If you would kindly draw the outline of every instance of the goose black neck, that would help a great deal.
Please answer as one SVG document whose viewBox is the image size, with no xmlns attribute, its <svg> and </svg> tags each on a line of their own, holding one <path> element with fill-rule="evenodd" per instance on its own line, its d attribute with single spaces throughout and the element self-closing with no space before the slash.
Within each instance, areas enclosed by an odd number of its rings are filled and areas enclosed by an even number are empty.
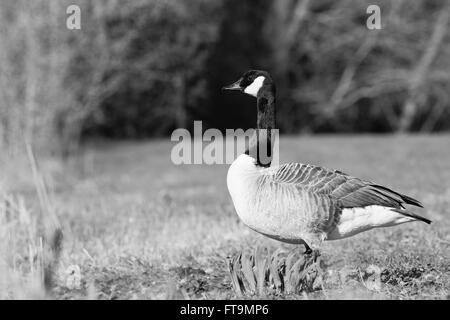
<svg viewBox="0 0 450 320">
<path fill-rule="evenodd" d="M 264 90 L 257 98 L 257 129 L 265 129 L 269 130 L 274 129 L 276 125 L 275 120 L 276 122 L 275 105 L 275 90 L 273 86 L 272 86 L 271 90 Z"/>
<path fill-rule="evenodd" d="M 273 84 L 262 87 L 257 97 L 257 128 L 250 142 L 249 147 L 246 151 L 247 154 L 255 158 L 257 166 L 269 167 L 271 163 L 273 156 L 274 137 L 272 135 L 272 129 L 276 129 L 276 123 L 275 102 L 276 98 L 275 91 L 275 86 Z"/>
</svg>

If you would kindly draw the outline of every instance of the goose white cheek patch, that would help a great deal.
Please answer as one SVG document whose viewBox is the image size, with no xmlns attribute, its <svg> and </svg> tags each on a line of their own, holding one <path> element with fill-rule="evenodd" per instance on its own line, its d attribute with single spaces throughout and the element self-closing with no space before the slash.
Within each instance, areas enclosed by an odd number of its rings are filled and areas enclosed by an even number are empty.
<svg viewBox="0 0 450 320">
<path fill-rule="evenodd" d="M 264 76 L 258 76 L 250 85 L 246 87 L 244 91 L 245 93 L 250 95 L 256 97 L 258 92 L 263 85 L 265 78 Z"/>
</svg>

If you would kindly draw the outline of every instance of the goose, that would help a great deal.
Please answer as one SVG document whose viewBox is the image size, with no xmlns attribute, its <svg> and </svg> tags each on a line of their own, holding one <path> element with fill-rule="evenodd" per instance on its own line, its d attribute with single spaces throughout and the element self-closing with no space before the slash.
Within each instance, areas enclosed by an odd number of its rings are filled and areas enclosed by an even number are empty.
<svg viewBox="0 0 450 320">
<path fill-rule="evenodd" d="M 430 225 L 431 221 L 407 209 L 407 205 L 424 208 L 418 200 L 377 184 L 357 178 L 337 170 L 331 170 L 310 164 L 288 163 L 277 166 L 271 166 L 273 145 L 271 130 L 276 128 L 275 119 L 276 87 L 269 73 L 261 70 L 249 70 L 234 83 L 221 89 L 241 92 L 257 98 L 257 127 L 244 153 L 238 156 L 230 166 L 227 175 L 227 186 L 237 213 L 241 220 L 251 229 L 268 237 L 287 243 L 304 245 L 306 255 L 318 250 L 324 241 L 344 239 L 374 228 L 389 227 L 420 220 Z M 266 156 L 261 156 L 258 150 L 264 146 L 268 151 Z"/>
</svg>

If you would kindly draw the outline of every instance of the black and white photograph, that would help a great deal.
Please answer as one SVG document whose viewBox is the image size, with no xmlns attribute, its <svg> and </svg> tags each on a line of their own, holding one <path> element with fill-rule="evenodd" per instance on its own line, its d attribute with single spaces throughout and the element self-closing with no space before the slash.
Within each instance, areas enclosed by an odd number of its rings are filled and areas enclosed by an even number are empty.
<svg viewBox="0 0 450 320">
<path fill-rule="evenodd" d="M 256 318 L 278 315 L 277 303 L 289 302 L 294 307 L 311 300 L 450 300 L 450 0 L 129 0 L 0 0 L 0 300 L 176 300 L 178 305 L 166 304 L 167 318 L 214 318 L 248 316 Z"/>
</svg>

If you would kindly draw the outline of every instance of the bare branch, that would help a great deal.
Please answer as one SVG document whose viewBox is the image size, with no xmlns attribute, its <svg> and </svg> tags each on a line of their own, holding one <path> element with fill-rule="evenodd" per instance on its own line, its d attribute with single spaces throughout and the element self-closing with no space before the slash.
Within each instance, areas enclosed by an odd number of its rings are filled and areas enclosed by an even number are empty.
<svg viewBox="0 0 450 320">
<path fill-rule="evenodd" d="M 404 132 L 410 129 L 415 116 L 418 110 L 417 97 L 419 89 L 423 83 L 424 79 L 426 79 L 430 67 L 438 52 L 443 39 L 445 36 L 450 14 L 450 9 L 447 1 L 446 4 L 442 9 L 436 21 L 432 35 L 425 51 L 411 75 L 409 87 L 409 95 L 405 102 L 399 124 L 398 131 Z"/>
</svg>

